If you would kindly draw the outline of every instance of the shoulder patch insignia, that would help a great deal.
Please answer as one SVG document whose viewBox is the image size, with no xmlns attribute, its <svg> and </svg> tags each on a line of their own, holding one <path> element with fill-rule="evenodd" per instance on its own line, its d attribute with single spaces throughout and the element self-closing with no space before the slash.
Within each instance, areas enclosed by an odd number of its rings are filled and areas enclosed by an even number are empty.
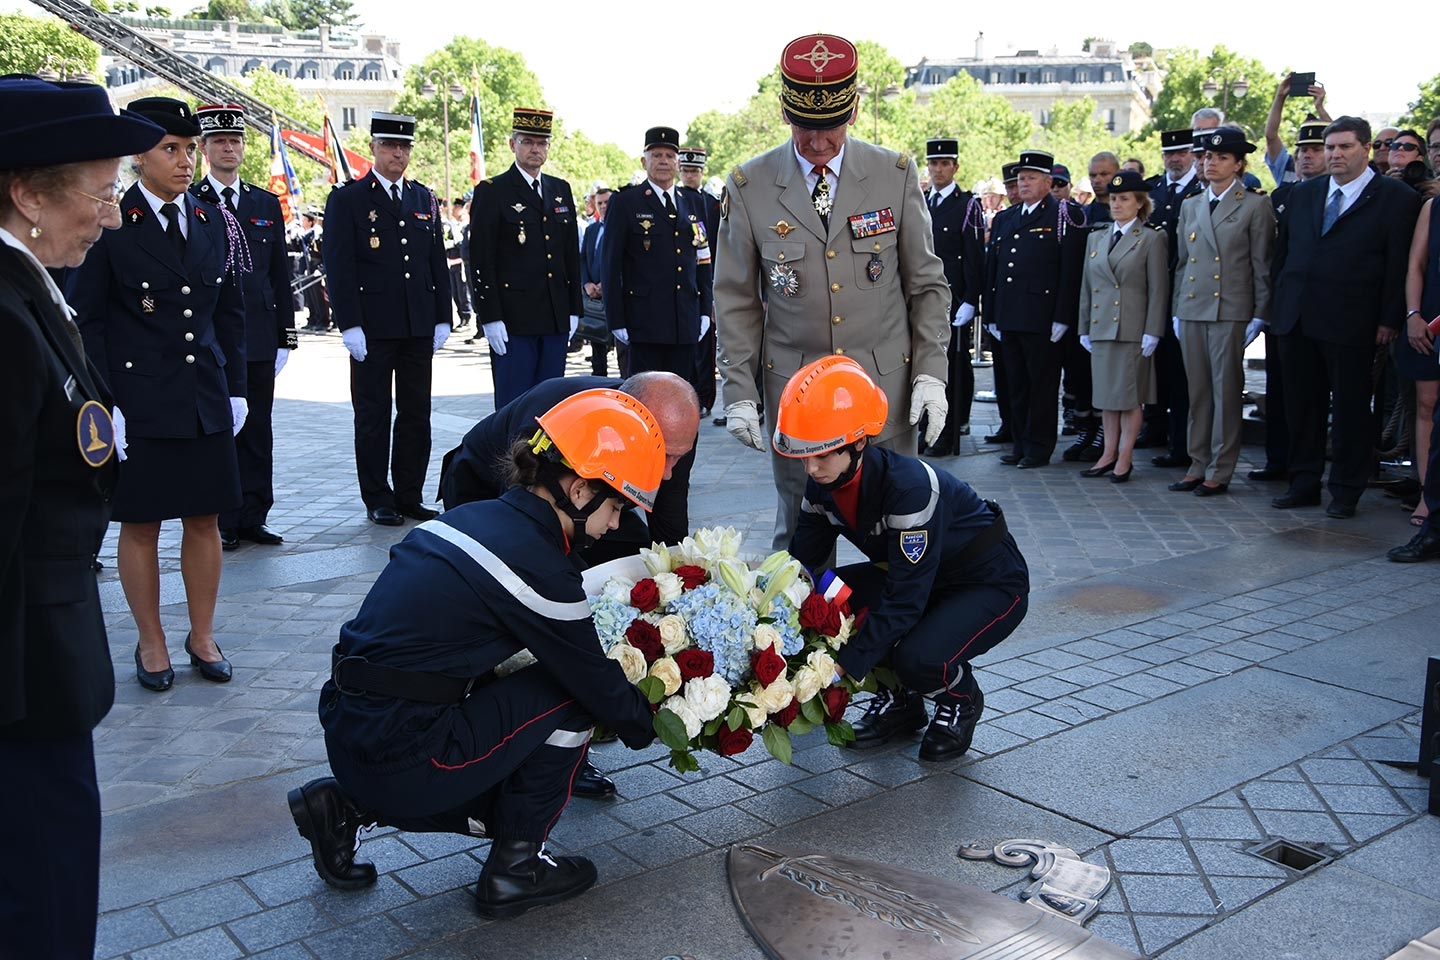
<svg viewBox="0 0 1440 960">
<path fill-rule="evenodd" d="M 928 530 L 915 530 L 913 531 L 901 531 L 900 536 L 900 544 L 901 550 L 906 559 L 913 564 L 917 564 L 923 557 L 928 545 Z"/>
<path fill-rule="evenodd" d="M 731 178 L 733 179 L 737 186 L 743 187 L 747 183 L 747 179 L 738 165 L 732 171 Z"/>
<path fill-rule="evenodd" d="M 908 155 L 900 154 L 897 159 L 896 164 L 897 169 L 905 169 L 909 166 L 910 159 Z"/>
</svg>

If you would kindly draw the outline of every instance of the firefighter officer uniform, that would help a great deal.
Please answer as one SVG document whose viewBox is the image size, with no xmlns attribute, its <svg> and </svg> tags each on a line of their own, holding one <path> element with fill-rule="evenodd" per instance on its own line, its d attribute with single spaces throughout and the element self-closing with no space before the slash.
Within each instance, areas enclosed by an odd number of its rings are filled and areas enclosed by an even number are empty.
<svg viewBox="0 0 1440 960">
<path fill-rule="evenodd" d="M 866 372 L 850 359 L 830 356 L 805 367 L 792 378 L 779 401 L 772 444 L 779 455 L 802 460 L 809 476 L 802 513 L 789 551 L 812 571 L 820 569 L 842 535 L 865 555 L 866 562 L 840 568 L 836 573 L 851 590 L 849 605 L 868 612 L 854 637 L 835 655 L 840 667 L 859 680 L 883 663 L 898 677 L 898 688 L 882 687 L 862 719 L 855 723 L 855 747 L 870 747 L 925 725 L 924 697 L 934 700 L 937 710 L 919 750 L 921 760 L 946 760 L 967 753 L 983 707 L 983 695 L 973 676 L 969 661 L 995 646 L 1018 626 L 1028 610 L 1029 572 L 996 504 L 982 500 L 969 485 L 921 460 L 868 444 L 883 429 L 888 401 Z"/>
<path fill-rule="evenodd" d="M 361 494 L 373 523 L 400 526 L 404 516 L 423 521 L 436 515 L 422 503 L 422 488 L 429 457 L 432 355 L 444 343 L 452 324 L 451 292 L 443 236 L 443 212 L 429 188 L 402 176 L 398 179 L 386 182 L 375 167 L 364 177 L 332 191 L 326 203 L 323 257 L 333 317 L 351 354 L 351 391 L 355 428 L 355 459 Z M 375 112 L 371 120 L 372 151 L 414 142 L 415 117 Z M 391 443 L 392 379 L 395 416 Z"/>
<path fill-rule="evenodd" d="M 194 196 L 218 207 L 223 204 L 238 221 L 250 254 L 251 271 L 241 276 L 245 304 L 246 366 L 249 412 L 244 426 L 235 438 L 243 502 L 239 510 L 222 513 L 218 519 L 223 549 L 234 550 L 242 539 L 265 545 L 280 544 L 284 539 L 266 528 L 267 515 L 274 502 L 272 416 L 275 380 L 292 350 L 298 346 L 284 218 L 278 196 L 236 177 L 231 185 L 217 179 L 213 171 L 190 189 Z M 195 110 L 203 142 L 217 133 L 243 137 L 246 128 L 241 105 L 205 105 Z"/>
<path fill-rule="evenodd" d="M 703 220 L 712 255 L 712 280 L 714 244 L 717 237 L 720 220 L 720 199 L 704 190 L 704 172 L 708 154 L 704 148 L 682 147 L 678 153 L 679 176 L 681 183 L 681 191 L 692 197 L 705 212 Z M 702 408 L 702 418 L 709 416 L 716 400 L 716 331 L 713 321 L 698 342 L 696 363 L 695 384 Z"/>
<path fill-rule="evenodd" d="M 356 888 L 375 882 L 374 866 L 354 861 L 356 828 L 375 821 L 403 829 L 490 837 L 494 842 L 477 886 L 478 909 L 486 916 L 507 916 L 580 893 L 596 880 L 595 865 L 580 857 L 550 857 L 542 845 L 570 797 L 570 783 L 583 762 L 594 722 L 603 722 L 634 750 L 653 742 L 652 714 L 646 699 L 600 647 L 572 550 L 614 526 L 623 500 L 648 508 L 664 471 L 664 443 L 654 418 L 641 402 L 612 390 L 590 390 L 565 399 L 537 418 L 540 427 L 513 456 L 519 481 L 497 500 L 470 502 L 418 527 L 397 545 L 354 619 L 342 626 L 331 679 L 322 687 L 319 710 L 334 778 L 313 781 L 288 795 L 300 834 L 310 840 L 318 874 L 336 887 Z M 511 669 L 524 650 L 534 662 Z"/>
</svg>

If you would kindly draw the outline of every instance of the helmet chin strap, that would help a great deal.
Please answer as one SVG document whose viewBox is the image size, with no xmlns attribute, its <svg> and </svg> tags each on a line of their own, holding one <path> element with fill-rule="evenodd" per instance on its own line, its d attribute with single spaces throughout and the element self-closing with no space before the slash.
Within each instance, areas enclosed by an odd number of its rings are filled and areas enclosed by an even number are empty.
<svg viewBox="0 0 1440 960">
<path fill-rule="evenodd" d="M 861 464 L 862 451 L 857 450 L 854 443 L 836 448 L 837 452 L 844 451 L 850 453 L 850 465 L 838 475 L 836 479 L 829 483 L 816 483 L 827 492 L 832 492 L 842 487 L 853 479 Z"/>
<path fill-rule="evenodd" d="M 558 479 L 552 475 L 547 475 L 543 481 L 546 489 L 551 493 L 557 507 L 571 519 L 575 529 L 570 538 L 572 551 L 581 551 L 588 547 L 595 539 L 589 535 L 586 526 L 588 520 L 603 504 L 607 498 L 601 494 L 596 493 L 584 507 L 578 507 L 564 491 Z"/>
</svg>

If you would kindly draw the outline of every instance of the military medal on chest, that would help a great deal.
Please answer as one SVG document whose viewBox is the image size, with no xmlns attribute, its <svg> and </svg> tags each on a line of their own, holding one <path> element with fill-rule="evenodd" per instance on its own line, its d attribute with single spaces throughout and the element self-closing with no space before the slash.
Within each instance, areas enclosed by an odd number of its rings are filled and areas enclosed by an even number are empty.
<svg viewBox="0 0 1440 960">
<path fill-rule="evenodd" d="M 879 252 L 873 252 L 867 263 L 867 276 L 872 283 L 879 282 L 884 270 L 884 264 Z"/>
<path fill-rule="evenodd" d="M 773 265 L 769 273 L 769 281 L 773 290 L 783 296 L 788 297 L 795 297 L 799 291 L 799 276 L 791 265 L 781 263 Z"/>
<path fill-rule="evenodd" d="M 147 314 L 155 312 L 156 302 L 151 295 L 146 295 L 141 297 L 141 311 Z"/>
<path fill-rule="evenodd" d="M 520 245 L 524 245 L 527 239 L 525 231 L 525 227 L 522 221 L 518 226 L 517 241 Z M 526 206 L 522 203 L 513 204 L 513 208 L 517 213 L 523 213 Z"/>
<path fill-rule="evenodd" d="M 380 238 L 374 234 L 375 229 L 374 225 L 378 218 L 377 212 L 373 209 L 368 212 L 368 219 L 372 225 L 371 230 L 372 234 L 369 239 L 369 244 L 371 249 L 378 249 L 380 246 Z"/>
<path fill-rule="evenodd" d="M 644 232 L 642 241 L 643 249 L 648 252 L 651 248 L 651 240 L 649 234 L 650 229 L 653 225 L 653 221 L 646 217 L 640 224 Z"/>
</svg>

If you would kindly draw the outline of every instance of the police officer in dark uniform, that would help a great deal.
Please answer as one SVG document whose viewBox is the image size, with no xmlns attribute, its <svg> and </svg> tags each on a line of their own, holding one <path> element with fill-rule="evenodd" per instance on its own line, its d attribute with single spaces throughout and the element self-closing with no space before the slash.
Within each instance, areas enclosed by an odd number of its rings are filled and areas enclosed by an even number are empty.
<svg viewBox="0 0 1440 960">
<path fill-rule="evenodd" d="M 569 182 L 541 172 L 548 155 L 554 115 L 549 111 L 515 108 L 509 144 L 517 160 L 506 172 L 477 184 L 471 203 L 470 251 L 475 311 L 489 347 L 497 410 L 542 380 L 563 376 L 567 349 L 583 311 L 577 212 Z"/>
<path fill-rule="evenodd" d="M 415 117 L 377 112 L 371 118 L 371 148 L 376 162 L 370 173 L 333 191 L 326 202 L 324 260 L 333 315 L 351 357 L 351 390 L 355 419 L 355 457 L 360 489 L 372 523 L 400 526 L 405 516 L 422 522 L 437 515 L 423 504 L 422 489 L 430 452 L 430 417 L 432 357 L 448 338 L 453 321 L 443 231 L 443 212 L 432 191 L 405 176 L 414 140 Z M 391 448 L 392 379 L 396 414 Z"/>
<path fill-rule="evenodd" d="M 91 732 L 108 712 L 114 700 L 114 675 L 92 561 L 106 530 L 117 473 L 110 393 L 102 372 L 89 362 L 64 298 L 46 270 L 76 268 L 100 233 L 121 224 L 115 186 L 120 157 L 147 151 L 164 137 L 164 130 L 126 111 L 117 116 L 103 87 L 12 76 L 0 81 L 0 135 L 16 147 L 0 155 L 0 322 L 7 334 L 0 356 L 0 446 L 6 461 L 0 480 L 0 765 L 7 783 L 0 791 L 0 818 L 9 828 L 0 849 L 0 957 L 88 960 L 94 955 L 98 901 L 101 817 Z"/>
<path fill-rule="evenodd" d="M 264 545 L 279 545 L 284 539 L 266 527 L 267 515 L 274 502 L 272 416 L 275 380 L 298 344 L 283 215 L 278 196 L 239 179 L 239 169 L 245 150 L 243 107 L 236 105 L 207 105 L 195 109 L 201 132 L 201 148 L 209 162 L 210 174 L 190 188 L 194 196 L 218 207 L 223 205 L 238 221 L 249 250 L 251 271 L 243 275 L 242 287 L 245 300 L 248 416 L 245 425 L 235 439 L 243 500 L 240 510 L 224 512 L 219 519 L 222 549 L 233 550 L 244 540 Z"/>
<path fill-rule="evenodd" d="M 649 507 L 663 472 L 665 451 L 658 424 L 641 403 L 616 391 L 592 390 L 565 399 L 539 418 L 539 428 L 512 447 L 512 487 L 500 499 L 467 504 L 421 526 L 398 544 L 355 618 L 343 626 L 331 680 L 321 689 L 320 712 L 334 778 L 314 781 L 288 794 L 299 833 L 311 841 L 317 873 L 334 887 L 355 888 L 375 882 L 374 866 L 354 861 L 356 830 L 374 820 L 403 829 L 490 837 L 493 841 L 476 889 L 477 907 L 487 917 L 505 917 L 580 894 L 597 879 L 594 864 L 581 857 L 551 857 L 543 845 L 569 798 L 571 781 L 583 761 L 594 723 L 602 722 L 635 750 L 653 742 L 652 713 L 645 697 L 601 649 L 571 552 L 616 526 L 623 501 Z"/>
<path fill-rule="evenodd" d="M 1019 625 L 1028 610 L 1028 569 L 996 504 L 982 500 L 969 485 L 921 460 L 868 444 L 883 428 L 889 401 L 862 368 L 848 357 L 830 356 L 803 367 L 788 383 L 777 406 L 773 446 L 781 456 L 803 459 L 808 479 L 799 522 L 789 551 L 812 571 L 822 567 L 842 535 L 865 555 L 866 561 L 836 571 L 851 591 L 850 606 L 869 610 L 859 630 L 835 656 L 840 670 L 862 680 L 878 665 L 887 665 L 899 680 L 896 690 L 883 686 L 855 726 L 855 747 L 875 746 L 926 724 L 925 697 L 937 706 L 918 753 L 921 760 L 948 760 L 967 753 L 985 702 L 969 662 L 999 643 Z"/>
<path fill-rule="evenodd" d="M 948 314 L 952 329 L 948 360 L 949 407 L 946 422 L 934 444 L 921 446 L 921 454 L 936 457 L 947 457 L 959 452 L 959 436 L 969 434 L 969 420 L 975 386 L 974 369 L 970 363 L 971 321 L 975 316 L 984 277 L 984 215 L 979 201 L 955 182 L 958 159 L 958 141 L 954 138 L 931 138 L 926 143 L 927 170 L 930 178 L 930 190 L 926 198 L 932 225 L 935 253 L 942 260 L 951 296 Z M 925 422 L 923 417 L 919 434 L 923 439 Z"/>
<path fill-rule="evenodd" d="M 1007 373 L 1000 346 L 1001 338 L 998 327 L 992 319 L 992 309 L 986 298 L 987 288 L 982 279 L 981 294 L 981 308 L 984 333 L 982 348 L 988 350 L 992 358 L 992 371 L 995 399 L 1000 422 L 995 433 L 983 436 L 983 442 L 1010 446 L 1014 441 L 1011 428 L 1010 397 Z M 995 211 L 986 234 L 985 261 L 987 268 L 998 238 L 1002 235 L 1002 222 L 1018 205 L 1018 163 L 1002 164 L 1001 179 L 1009 206 Z"/>
<path fill-rule="evenodd" d="M 704 172 L 708 154 L 705 149 L 694 147 L 682 147 L 678 152 L 679 177 L 682 191 L 697 202 L 705 212 L 704 217 L 706 237 L 716 238 L 721 216 L 721 206 L 719 198 L 704 191 Z M 701 417 L 709 417 L 716 400 L 716 331 L 713 322 L 698 343 L 695 384 L 701 403 Z"/>
</svg>

